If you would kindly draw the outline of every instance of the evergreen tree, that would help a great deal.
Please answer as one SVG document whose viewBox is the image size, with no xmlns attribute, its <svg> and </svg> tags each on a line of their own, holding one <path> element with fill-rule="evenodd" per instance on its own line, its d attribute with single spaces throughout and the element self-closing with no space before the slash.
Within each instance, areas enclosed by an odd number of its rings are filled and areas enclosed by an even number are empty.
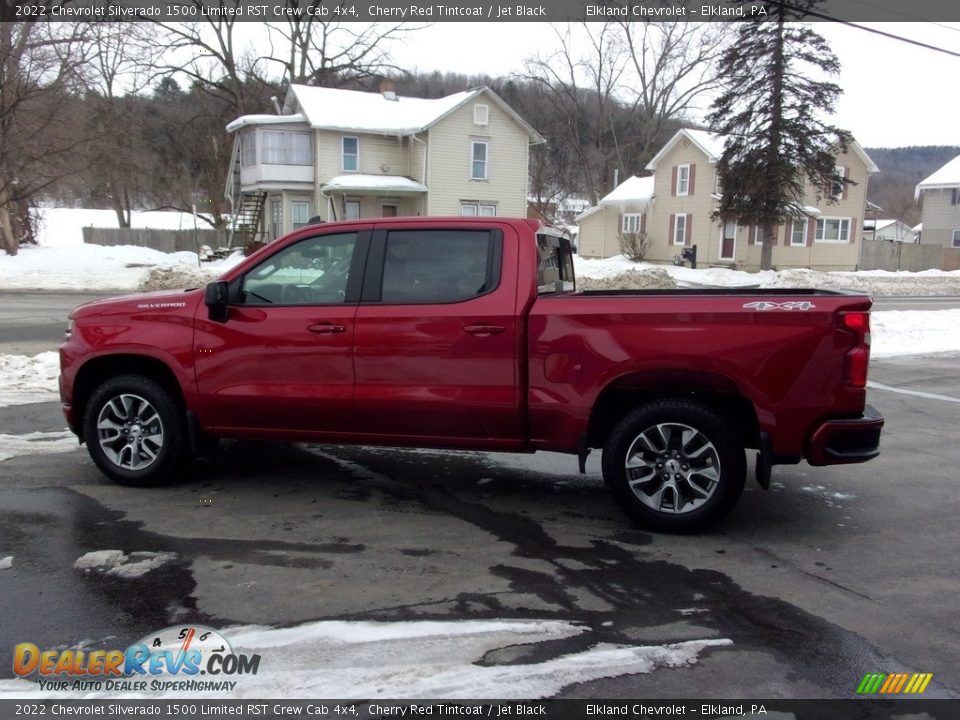
<svg viewBox="0 0 960 720">
<path fill-rule="evenodd" d="M 725 150 L 717 166 L 723 193 L 716 215 L 723 221 L 735 220 L 742 225 L 757 225 L 763 229 L 761 269 L 771 269 L 775 226 L 790 218 L 803 218 L 806 179 L 819 197 L 830 197 L 833 183 L 850 181 L 836 177 L 836 153 L 845 151 L 851 135 L 826 121 L 842 91 L 836 84 L 816 77 L 838 75 L 839 64 L 826 41 L 811 28 L 799 23 L 807 10 L 815 10 L 823 0 L 793 0 L 788 7 L 774 0 L 765 3 L 767 16 L 740 22 L 738 36 L 721 57 L 719 74 L 723 91 L 713 104 L 707 119 L 712 130 L 728 136 Z"/>
</svg>

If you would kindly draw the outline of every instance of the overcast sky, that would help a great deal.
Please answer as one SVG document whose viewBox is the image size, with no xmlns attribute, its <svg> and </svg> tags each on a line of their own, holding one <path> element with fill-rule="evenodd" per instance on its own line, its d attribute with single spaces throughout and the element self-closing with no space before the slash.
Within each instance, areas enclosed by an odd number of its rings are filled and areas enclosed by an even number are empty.
<svg viewBox="0 0 960 720">
<path fill-rule="evenodd" d="M 912 145 L 960 145 L 960 58 L 917 47 L 835 23 L 818 23 L 814 26 L 831 44 L 842 65 L 839 82 L 845 92 L 834 117 L 835 124 L 851 131 L 862 146 L 893 147 Z M 407 45 L 395 47 L 394 56 L 404 67 L 475 74 L 506 75 L 521 70 L 524 59 L 540 49 L 550 48 L 555 36 L 550 27 L 539 23 L 447 23 L 436 24 L 413 34 Z M 867 25 L 960 53 L 960 24 L 910 23 L 876 23 Z"/>
</svg>

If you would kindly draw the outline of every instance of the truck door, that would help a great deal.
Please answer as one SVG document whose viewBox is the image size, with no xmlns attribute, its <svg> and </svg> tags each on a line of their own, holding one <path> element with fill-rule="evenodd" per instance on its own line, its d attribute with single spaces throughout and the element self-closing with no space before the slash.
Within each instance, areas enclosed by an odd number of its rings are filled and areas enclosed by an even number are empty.
<svg viewBox="0 0 960 720">
<path fill-rule="evenodd" d="M 195 340 L 196 373 L 205 422 L 217 428 L 295 431 L 350 432 L 356 426 L 353 410 L 353 356 L 354 321 L 362 280 L 362 270 L 369 239 L 369 231 L 338 232 L 309 237 L 275 252 L 231 284 L 229 316 L 224 324 L 198 318 Z"/>
<path fill-rule="evenodd" d="M 429 443 L 493 448 L 517 442 L 522 437 L 518 368 L 520 334 L 515 311 L 516 279 L 501 274 L 501 267 L 516 268 L 518 245 L 513 235 L 505 244 L 504 232 L 513 230 L 465 222 L 427 229 L 394 224 L 375 229 L 355 329 L 356 408 L 361 432 L 398 439 L 430 438 Z"/>
</svg>

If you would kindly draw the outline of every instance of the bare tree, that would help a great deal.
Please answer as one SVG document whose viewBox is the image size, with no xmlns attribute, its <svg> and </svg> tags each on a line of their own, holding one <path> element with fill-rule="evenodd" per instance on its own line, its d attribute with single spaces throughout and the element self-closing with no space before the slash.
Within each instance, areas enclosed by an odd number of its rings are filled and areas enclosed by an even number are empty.
<svg viewBox="0 0 960 720">
<path fill-rule="evenodd" d="M 623 178 L 640 170 L 671 121 L 676 121 L 691 113 L 704 95 L 717 86 L 716 61 L 732 31 L 721 24 L 631 22 L 607 22 L 553 27 L 559 46 L 553 53 L 528 59 L 524 78 L 538 86 L 550 109 L 554 124 L 540 130 L 570 149 L 580 189 L 596 201 L 612 186 L 616 168 Z"/>
<path fill-rule="evenodd" d="M 578 26 L 552 26 L 559 46 L 553 53 L 535 56 L 527 61 L 524 78 L 537 86 L 557 121 L 553 128 L 544 128 L 555 143 L 563 143 L 572 154 L 572 170 L 580 180 L 582 190 L 595 202 L 604 194 L 611 167 L 618 153 L 612 118 L 616 107 L 616 92 L 627 61 L 614 23 L 583 23 Z M 589 49 L 581 54 L 575 49 L 584 45 Z"/>
<path fill-rule="evenodd" d="M 316 15 L 294 16 L 284 24 L 272 23 L 266 26 L 270 53 L 258 59 L 267 66 L 276 68 L 285 86 L 295 83 L 323 86 L 338 86 L 370 78 L 378 78 L 403 72 L 392 60 L 389 53 L 390 45 L 420 27 L 401 24 L 370 23 L 366 24 L 324 21 Z M 322 7 L 322 0 L 311 0 L 310 5 L 315 8 Z M 286 0 L 290 4 L 297 5 L 296 0 Z"/>
<path fill-rule="evenodd" d="M 33 198 L 73 169 L 70 165 L 71 155 L 81 140 L 64 118 L 70 117 L 71 104 L 78 85 L 78 70 L 85 60 L 83 38 L 86 28 L 80 23 L 52 23 L 19 22 L 0 24 L 0 245 L 9 254 L 16 254 L 21 239 L 30 240 L 29 205 Z"/>
<path fill-rule="evenodd" d="M 149 178 L 151 161 L 142 141 L 144 108 L 139 96 L 155 76 L 154 67 L 163 50 L 149 41 L 151 26 L 144 24 L 94 23 L 90 28 L 91 59 L 84 68 L 83 81 L 87 92 L 85 106 L 88 140 L 83 149 L 85 160 L 84 177 L 90 187 L 98 189 L 100 194 L 108 199 L 117 216 L 119 227 L 130 227 L 132 209 L 142 197 Z"/>
<path fill-rule="evenodd" d="M 718 86 L 718 60 L 735 33 L 732 24 L 720 23 L 623 22 L 619 24 L 629 57 L 630 71 L 622 94 L 630 103 L 630 108 L 647 160 L 669 121 L 687 115 L 695 109 L 698 101 Z"/>
</svg>

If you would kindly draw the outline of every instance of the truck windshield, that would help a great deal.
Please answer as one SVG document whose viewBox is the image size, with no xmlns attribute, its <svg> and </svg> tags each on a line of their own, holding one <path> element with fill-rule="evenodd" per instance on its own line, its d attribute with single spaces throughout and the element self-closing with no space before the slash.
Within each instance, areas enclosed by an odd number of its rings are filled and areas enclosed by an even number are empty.
<svg viewBox="0 0 960 720">
<path fill-rule="evenodd" d="M 538 294 L 543 295 L 575 290 L 575 280 L 572 255 L 572 246 L 567 238 L 545 233 L 537 233 L 537 244 L 539 261 L 538 268 Z"/>
</svg>

